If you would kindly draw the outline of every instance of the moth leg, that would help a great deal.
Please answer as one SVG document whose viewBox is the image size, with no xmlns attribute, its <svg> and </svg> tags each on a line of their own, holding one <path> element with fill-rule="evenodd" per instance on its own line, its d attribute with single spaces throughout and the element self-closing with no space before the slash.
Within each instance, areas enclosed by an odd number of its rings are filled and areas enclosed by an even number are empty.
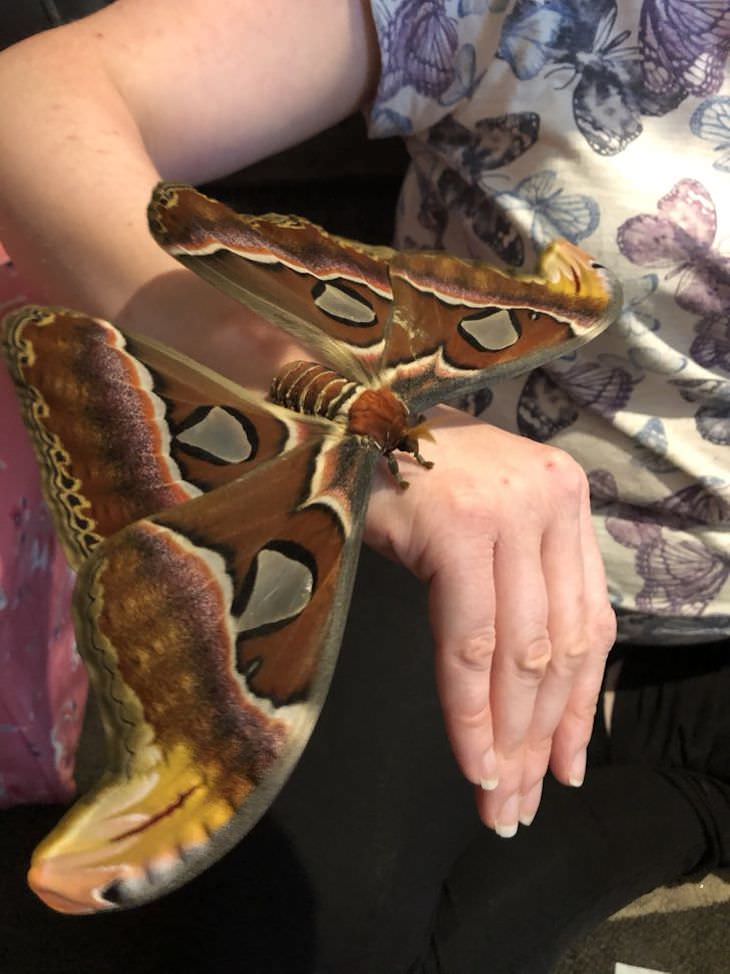
<svg viewBox="0 0 730 974">
<path fill-rule="evenodd" d="M 391 452 L 384 455 L 385 456 L 388 466 L 390 472 L 396 481 L 399 487 L 404 490 L 409 487 L 409 483 L 403 479 L 400 473 L 398 462 Z"/>
<path fill-rule="evenodd" d="M 434 461 L 427 460 L 422 456 L 418 450 L 415 450 L 413 454 L 416 460 L 419 464 L 427 469 L 431 469 L 434 465 Z"/>
</svg>

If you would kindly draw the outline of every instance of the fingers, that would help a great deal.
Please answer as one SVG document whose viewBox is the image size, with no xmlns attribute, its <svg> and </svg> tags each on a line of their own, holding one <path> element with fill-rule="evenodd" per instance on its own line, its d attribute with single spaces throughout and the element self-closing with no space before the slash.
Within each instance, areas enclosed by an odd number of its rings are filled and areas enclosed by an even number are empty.
<svg viewBox="0 0 730 974">
<path fill-rule="evenodd" d="M 491 567 L 493 543 L 485 537 L 469 553 L 464 563 L 449 561 L 432 577 L 430 589 L 431 621 L 437 648 L 436 659 L 436 678 L 447 730 L 456 759 L 463 773 L 473 783 L 487 789 L 497 787 L 497 766 L 493 743 L 490 691 L 492 663 L 495 647 L 495 628 L 494 623 L 495 601 Z"/>
<path fill-rule="evenodd" d="M 581 471 L 567 458 L 559 460 L 561 482 L 554 495 L 559 499 L 533 534 L 534 524 L 523 511 L 520 531 L 501 530 L 495 549 L 494 570 L 496 609 L 496 637 L 490 688 L 492 727 L 499 780 L 497 788 L 477 797 L 482 819 L 504 837 L 514 836 L 519 824 L 529 824 L 537 813 L 545 773 L 550 763 L 557 778 L 566 784 L 581 785 L 585 773 L 586 751 L 606 659 L 615 635 L 600 554 L 591 523 L 587 485 Z"/>
<path fill-rule="evenodd" d="M 527 441 L 459 415 L 438 429 L 439 451 L 434 471 L 413 470 L 411 491 L 394 506 L 389 491 L 375 492 L 370 503 L 369 540 L 392 554 L 430 584 L 430 614 L 437 647 L 437 680 L 449 737 L 461 770 L 472 783 L 482 785 L 477 800 L 482 820 L 506 837 L 533 819 L 539 805 L 542 779 L 549 765 L 561 782 L 578 784 L 584 775 L 586 750 L 607 653 L 613 643 L 614 622 L 607 598 L 604 571 L 591 520 L 587 480 L 579 466 L 564 452 Z"/>
<path fill-rule="evenodd" d="M 582 508 L 588 505 L 587 489 L 581 474 L 563 485 L 563 490 L 571 495 L 575 503 L 561 505 L 548 522 L 542 542 L 542 564 L 548 599 L 548 627 L 550 646 L 550 659 L 537 695 L 531 724 L 527 733 L 521 793 L 526 796 L 545 775 L 550 758 L 554 733 L 562 718 L 579 672 L 591 650 L 587 634 L 586 567 L 584 553 Z M 566 480 L 573 477 L 573 473 L 563 473 Z"/>
<path fill-rule="evenodd" d="M 581 536 L 584 555 L 586 585 L 585 590 L 585 614 L 587 622 L 586 640 L 588 652 L 574 682 L 563 714 L 554 734 L 550 768 L 562 783 L 577 785 L 582 783 L 585 766 L 586 748 L 592 732 L 594 717 L 605 669 L 606 659 L 616 639 L 616 619 L 608 601 L 604 567 L 591 521 L 590 509 L 586 506 L 581 515 Z"/>
<path fill-rule="evenodd" d="M 523 777 L 526 738 L 532 723 L 538 693 L 550 661 L 551 647 L 548 628 L 548 598 L 541 562 L 540 533 L 526 530 L 522 534 L 512 533 L 500 537 L 496 546 L 494 566 L 496 599 L 497 651 L 494 661 L 491 697 L 495 747 L 498 763 L 499 785 L 481 804 L 486 822 L 505 838 L 515 833 L 519 822 L 521 782 Z"/>
</svg>

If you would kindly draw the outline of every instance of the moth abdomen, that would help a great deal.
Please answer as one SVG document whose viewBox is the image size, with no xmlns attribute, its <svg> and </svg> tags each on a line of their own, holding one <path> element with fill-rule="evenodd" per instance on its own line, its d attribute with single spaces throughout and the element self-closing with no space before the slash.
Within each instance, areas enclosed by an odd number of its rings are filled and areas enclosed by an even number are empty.
<svg viewBox="0 0 730 974">
<path fill-rule="evenodd" d="M 273 380 L 270 389 L 271 401 L 297 412 L 333 420 L 344 405 L 363 389 L 359 384 L 320 364 L 306 361 L 296 361 L 287 364 Z"/>
</svg>

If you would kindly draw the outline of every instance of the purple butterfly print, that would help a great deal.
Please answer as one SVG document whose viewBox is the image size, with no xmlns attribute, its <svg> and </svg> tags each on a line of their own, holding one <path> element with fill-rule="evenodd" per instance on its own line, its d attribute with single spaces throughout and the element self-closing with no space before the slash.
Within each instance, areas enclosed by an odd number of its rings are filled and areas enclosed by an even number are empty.
<svg viewBox="0 0 730 974">
<path fill-rule="evenodd" d="M 419 94 L 436 99 L 445 93 L 455 81 L 455 57 L 459 45 L 456 20 L 446 14 L 443 3 L 436 0 L 404 0 L 394 8 L 382 6 L 375 12 L 379 21 L 385 25 L 381 35 L 382 44 L 381 99 L 390 99 L 403 85 L 412 85 Z"/>
<path fill-rule="evenodd" d="M 730 311 L 724 314 L 714 314 L 705 316 L 695 325 L 696 337 L 691 344 L 689 352 L 694 361 L 708 369 L 719 369 L 726 373 L 730 374 Z"/>
<path fill-rule="evenodd" d="M 640 17 L 639 42 L 643 65 L 643 75 L 646 89 L 659 95 L 680 94 L 701 96 L 716 93 L 722 85 L 725 61 L 730 50 L 730 7 L 725 0 L 644 0 Z"/>
<path fill-rule="evenodd" d="M 638 377 L 629 367 L 623 367 L 621 363 L 599 356 L 599 361 L 573 365 L 565 369 L 551 369 L 549 376 L 545 370 L 537 370 L 530 375 L 523 388 L 517 407 L 517 423 L 521 434 L 544 443 L 575 422 L 579 415 L 578 405 L 588 408 L 609 419 L 626 406 Z"/>
<path fill-rule="evenodd" d="M 493 391 L 488 387 L 484 387 L 475 393 L 471 393 L 454 404 L 460 409 L 468 414 L 476 417 L 482 414 L 488 408 L 492 401 L 493 397 Z"/>
<path fill-rule="evenodd" d="M 467 42 L 458 51 L 454 59 L 452 70 L 452 82 L 446 90 L 440 93 L 438 100 L 441 105 L 448 107 L 463 101 L 468 101 L 473 97 L 480 85 L 487 70 L 477 71 L 477 53 L 473 44 Z"/>
<path fill-rule="evenodd" d="M 710 194 L 700 182 L 685 178 L 677 183 L 657 204 L 659 215 L 642 214 L 625 221 L 618 230 L 617 243 L 623 255 L 633 263 L 646 267 L 671 268 L 665 279 L 679 275 L 675 299 L 679 306 L 688 311 L 704 315 L 722 313 L 730 308 L 730 259 L 712 249 L 717 226 L 716 209 Z"/>
<path fill-rule="evenodd" d="M 523 265 L 525 252 L 523 242 L 518 230 L 503 212 L 494 198 L 466 180 L 456 170 L 447 168 L 442 171 L 436 182 L 436 192 L 431 209 L 419 211 L 419 221 L 425 226 L 437 227 L 444 216 L 448 219 L 449 212 L 459 214 L 470 226 L 475 236 L 485 243 L 506 263 L 511 266 Z M 440 200 L 441 210 L 435 201 Z"/>
<path fill-rule="evenodd" d="M 616 18 L 615 6 L 598 25 L 593 50 L 574 58 L 573 71 L 580 77 L 573 93 L 573 112 L 576 125 L 594 152 L 606 156 L 614 155 L 624 150 L 643 130 L 640 116 L 642 108 L 637 76 L 636 48 L 625 46 L 629 30 L 612 36 Z"/>
<path fill-rule="evenodd" d="M 648 510 L 666 526 L 680 528 L 688 524 L 704 525 L 716 527 L 730 524 L 730 502 L 726 499 L 728 491 L 721 491 L 721 485 L 710 481 L 690 485 L 649 506 Z"/>
<path fill-rule="evenodd" d="M 540 442 L 546 442 L 578 420 L 579 411 L 575 402 L 542 370 L 536 370 L 530 374 L 522 390 L 517 406 L 517 424 L 520 434 Z"/>
<path fill-rule="evenodd" d="M 635 567 L 638 575 L 644 579 L 644 585 L 636 598 L 637 609 L 660 614 L 669 612 L 681 616 L 699 615 L 717 595 L 730 575 L 730 562 L 692 538 L 666 538 L 661 527 L 657 524 L 639 520 L 631 521 L 608 516 L 605 523 L 609 533 L 619 544 L 636 550 Z"/>
<path fill-rule="evenodd" d="M 599 510 L 617 502 L 618 498 L 618 490 L 616 481 L 614 476 L 611 472 L 604 469 L 597 469 L 588 472 L 587 477 L 589 484 L 591 502 L 594 509 Z"/>
<path fill-rule="evenodd" d="M 694 416 L 696 428 L 702 438 L 716 445 L 730 445 L 730 392 L 727 381 L 711 378 L 699 379 L 673 379 L 669 381 L 677 387 L 683 399 L 688 402 L 701 404 Z"/>
<path fill-rule="evenodd" d="M 730 503 L 727 485 L 716 478 L 709 478 L 690 485 L 652 503 L 639 507 L 619 500 L 616 480 L 609 470 L 598 469 L 588 472 L 592 506 L 594 510 L 603 512 L 616 520 L 632 524 L 657 525 L 676 530 L 698 525 L 717 527 L 730 523 Z M 635 527 L 630 527 L 632 538 Z M 614 528 L 617 533 L 619 529 L 614 523 Z"/>
<path fill-rule="evenodd" d="M 571 396 L 581 405 L 591 409 L 609 419 L 626 407 L 635 385 L 644 376 L 641 372 L 614 357 L 599 355 L 598 360 L 572 366 L 564 370 L 552 370 L 553 377 L 559 376 L 559 381 L 569 387 Z"/>
<path fill-rule="evenodd" d="M 539 129 L 539 116 L 534 113 L 517 113 L 477 120 L 472 130 L 461 124 L 449 113 L 429 131 L 428 144 L 443 167 L 438 177 L 433 175 L 438 168 L 431 157 L 420 165 L 431 172 L 430 178 L 418 176 L 421 201 L 418 219 L 421 224 L 435 233 L 435 246 L 442 247 L 449 211 L 454 210 L 469 220 L 476 235 L 495 249 L 504 261 L 513 266 L 522 265 L 524 258 L 524 249 L 521 238 L 495 204 L 477 185 L 485 173 L 507 164 L 523 154 L 536 142 Z"/>
<path fill-rule="evenodd" d="M 726 404 L 714 404 L 701 407 L 695 414 L 695 423 L 698 433 L 707 441 L 716 445 L 725 446 L 730 445 L 730 407 Z"/>
<path fill-rule="evenodd" d="M 448 223 L 448 212 L 442 194 L 434 187 L 432 183 L 419 169 L 416 174 L 419 196 L 419 208 L 417 216 L 419 224 L 433 234 L 433 241 L 432 245 L 434 249 L 444 249 L 444 236 Z"/>
</svg>

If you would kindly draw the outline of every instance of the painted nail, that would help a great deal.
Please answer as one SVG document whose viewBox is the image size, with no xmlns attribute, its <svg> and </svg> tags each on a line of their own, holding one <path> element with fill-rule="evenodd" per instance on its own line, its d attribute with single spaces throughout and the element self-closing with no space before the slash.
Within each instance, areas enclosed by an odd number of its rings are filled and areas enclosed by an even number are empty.
<svg viewBox="0 0 730 974">
<path fill-rule="evenodd" d="M 574 787 L 580 787 L 584 782 L 586 767 L 586 750 L 581 750 L 574 760 L 570 771 L 569 780 L 569 784 Z"/>
<path fill-rule="evenodd" d="M 483 790 L 488 791 L 495 790 L 499 783 L 498 770 L 496 755 L 491 746 L 485 753 L 482 760 L 482 776 L 480 780 L 480 784 Z"/>
<path fill-rule="evenodd" d="M 495 825 L 495 830 L 496 834 L 503 838 L 510 838 L 514 836 L 518 829 L 518 821 L 520 798 L 519 793 L 514 793 L 504 803 L 497 818 Z"/>
</svg>

